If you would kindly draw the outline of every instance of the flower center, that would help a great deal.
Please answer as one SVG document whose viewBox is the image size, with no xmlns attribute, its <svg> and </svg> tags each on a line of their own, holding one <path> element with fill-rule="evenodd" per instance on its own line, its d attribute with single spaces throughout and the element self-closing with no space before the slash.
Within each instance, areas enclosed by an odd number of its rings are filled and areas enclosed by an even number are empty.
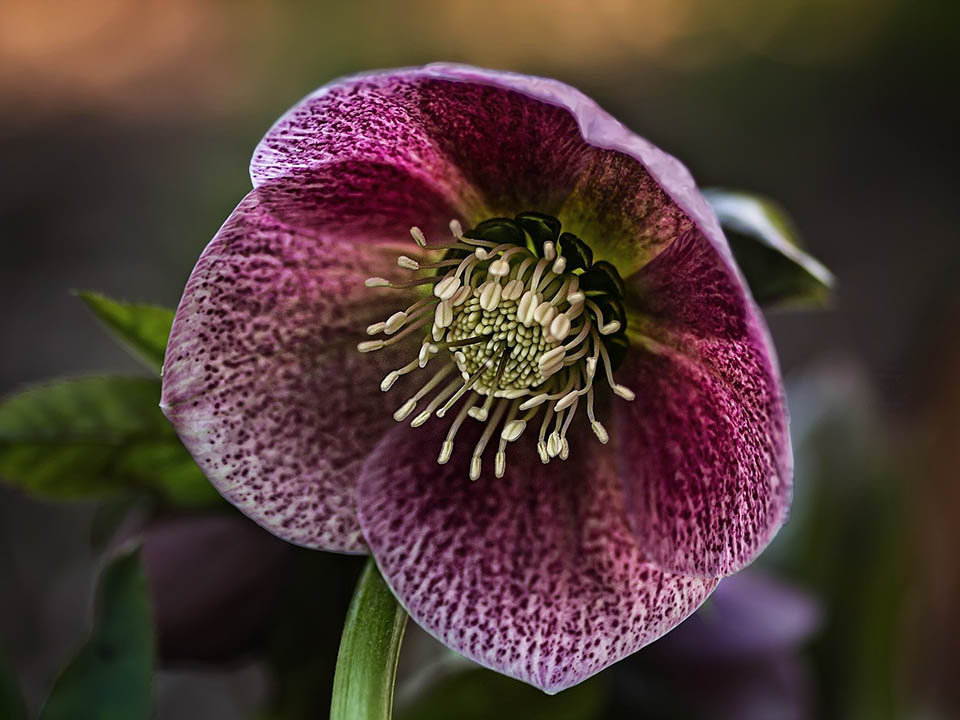
<svg viewBox="0 0 960 720">
<path fill-rule="evenodd" d="M 428 402 L 410 423 L 416 428 L 434 415 L 441 418 L 460 404 L 437 458 L 442 465 L 450 460 L 457 432 L 468 417 L 486 424 L 471 460 L 469 475 L 474 481 L 480 477 L 483 452 L 499 427 L 499 446 L 495 456 L 495 475 L 502 478 L 506 468 L 506 445 L 519 439 L 529 425 L 539 418 L 538 452 L 542 462 L 569 457 L 568 431 L 582 400 L 589 422 L 600 443 L 608 442 L 608 434 L 593 412 L 597 384 L 605 384 L 619 397 L 632 401 L 634 392 L 614 381 L 613 374 L 627 348 L 622 278 L 609 262 L 593 262 L 591 248 L 573 233 L 562 232 L 559 220 L 541 213 L 525 212 L 513 218 L 493 218 L 464 233 L 458 221 L 451 221 L 452 243 L 428 247 L 423 233 L 415 226 L 410 233 L 422 253 L 444 251 L 441 259 L 398 257 L 398 266 L 413 271 L 428 271 L 428 276 L 396 284 L 382 278 L 368 278 L 366 286 L 404 288 L 432 285 L 432 294 L 366 329 L 369 335 L 385 334 L 388 338 L 360 342 L 358 350 L 366 353 L 394 344 L 420 330 L 424 335 L 417 358 L 383 378 L 380 390 L 389 391 L 401 376 L 425 367 L 436 357 L 441 367 L 393 414 L 398 423 L 407 419 L 424 400 Z"/>
</svg>

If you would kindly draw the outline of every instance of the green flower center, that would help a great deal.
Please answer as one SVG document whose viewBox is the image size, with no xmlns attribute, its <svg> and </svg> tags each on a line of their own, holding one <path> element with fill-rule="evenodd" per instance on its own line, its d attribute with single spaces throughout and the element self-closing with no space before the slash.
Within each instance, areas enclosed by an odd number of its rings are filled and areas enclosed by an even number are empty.
<svg viewBox="0 0 960 720">
<path fill-rule="evenodd" d="M 442 361 L 439 370 L 393 414 L 398 422 L 406 420 L 428 396 L 433 396 L 411 422 L 414 428 L 459 406 L 437 460 L 442 464 L 450 460 L 456 434 L 468 417 L 487 424 L 472 456 L 469 474 L 474 481 L 480 477 L 483 452 L 499 426 L 501 439 L 495 457 L 495 475 L 504 476 L 507 444 L 518 440 L 532 420 L 541 414 L 537 449 L 543 463 L 570 455 L 567 434 L 582 399 L 592 429 L 601 442 L 607 442 L 608 434 L 593 412 L 598 372 L 615 395 L 631 401 L 634 393 L 614 381 L 613 372 L 627 350 L 626 317 L 622 306 L 623 284 L 615 268 L 605 261 L 594 262 L 591 248 L 571 232 L 561 233 L 560 221 L 543 213 L 527 212 L 512 218 L 493 218 L 464 233 L 457 221 L 451 221 L 452 244 L 428 247 L 422 231 L 412 227 L 411 234 L 422 252 L 444 250 L 441 259 L 399 257 L 398 266 L 414 271 L 430 271 L 430 276 L 396 284 L 381 278 L 368 278 L 367 287 L 408 287 L 432 284 L 432 295 L 366 329 L 369 335 L 387 334 L 388 338 L 359 343 L 360 352 L 374 351 L 396 343 L 420 329 L 424 335 L 417 358 L 385 376 L 380 389 L 388 392 L 401 376 L 426 367 L 435 356 Z"/>
</svg>

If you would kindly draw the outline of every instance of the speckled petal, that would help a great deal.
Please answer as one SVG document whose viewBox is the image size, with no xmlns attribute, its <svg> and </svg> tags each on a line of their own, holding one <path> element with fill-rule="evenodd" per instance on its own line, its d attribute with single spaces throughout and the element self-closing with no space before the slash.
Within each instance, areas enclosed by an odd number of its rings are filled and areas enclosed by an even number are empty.
<svg viewBox="0 0 960 720">
<path fill-rule="evenodd" d="M 357 494 L 362 531 L 386 580 L 414 620 L 442 642 L 479 663 L 553 693 L 577 683 L 661 636 L 700 606 L 717 581 L 667 574 L 648 561 L 626 523 L 620 481 L 612 471 L 610 453 L 588 457 L 588 438 L 574 438 L 575 449 L 567 463 L 542 465 L 534 452 L 520 442 L 510 449 L 506 477 L 495 479 L 490 466 L 476 483 L 465 476 L 478 428 L 474 422 L 461 430 L 452 459 L 444 466 L 437 465 L 432 448 L 438 447 L 445 428 L 436 421 L 416 430 L 401 426 L 383 441 L 365 465 Z"/>
<path fill-rule="evenodd" d="M 656 563 L 675 572 L 712 576 L 733 573 L 746 565 L 763 549 L 786 519 L 792 489 L 792 459 L 786 412 L 776 361 L 763 324 L 739 278 L 702 234 L 691 230 L 673 244 L 629 281 L 632 349 L 617 374 L 618 381 L 632 388 L 638 397 L 632 404 L 616 404 L 624 475 L 628 477 L 628 516 L 638 536 Z"/>
<path fill-rule="evenodd" d="M 208 478 L 228 500 L 272 533 L 302 546 L 358 553 L 364 549 L 355 512 L 354 487 L 361 462 L 391 424 L 392 402 L 376 386 L 394 358 L 359 354 L 355 346 L 368 323 L 385 318 L 394 302 L 403 306 L 403 297 L 376 295 L 393 291 L 365 289 L 363 279 L 371 275 L 390 275 L 398 271 L 383 247 L 368 241 L 363 222 L 379 228 L 388 220 L 372 206 L 364 219 L 355 213 L 341 229 L 355 230 L 355 240 L 300 233 L 263 210 L 255 191 L 243 200 L 205 250 L 191 276 L 176 315 L 164 364 L 162 408 Z M 314 207 L 317 214 L 351 211 L 356 198 L 333 190 Z M 398 218 L 395 234 L 403 239 L 405 217 Z"/>
<path fill-rule="evenodd" d="M 422 67 L 373 72 L 342 78 L 316 91 L 285 114 L 267 134 L 254 154 L 250 172 L 256 185 L 283 179 L 308 187 L 310 170 L 329 161 L 360 159 L 393 165 L 422 177 L 459 208 L 464 221 L 473 222 L 487 216 L 533 209 L 558 215 L 567 228 L 582 235 L 593 247 L 597 258 L 614 261 L 624 277 L 635 272 L 683 232 L 696 225 L 731 262 L 730 252 L 716 219 L 684 165 L 628 129 L 580 91 L 556 80 L 454 64 L 434 64 Z"/>
<path fill-rule="evenodd" d="M 584 134 L 587 129 L 577 111 L 606 115 L 575 90 L 555 81 L 452 65 L 431 65 L 425 67 L 357 75 L 335 81 L 303 99 L 274 125 L 255 151 L 250 170 L 255 186 L 282 180 L 306 198 L 310 196 L 314 169 L 330 162 L 360 161 L 394 166 L 427 182 L 459 209 L 459 214 L 468 224 L 492 215 L 512 214 L 531 209 L 565 215 L 578 228 L 593 228 L 597 217 L 616 218 L 624 238 L 636 230 L 648 244 L 660 241 L 685 217 L 646 170 L 633 157 L 593 146 Z M 602 246 L 611 235 L 606 233 L 594 239 Z M 612 221 L 600 229 L 613 229 Z"/>
</svg>

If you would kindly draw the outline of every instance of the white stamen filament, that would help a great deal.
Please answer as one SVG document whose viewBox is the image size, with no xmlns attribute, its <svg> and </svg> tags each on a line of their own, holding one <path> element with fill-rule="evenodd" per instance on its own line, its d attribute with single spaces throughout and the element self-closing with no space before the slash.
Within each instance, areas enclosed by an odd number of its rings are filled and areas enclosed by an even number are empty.
<svg viewBox="0 0 960 720">
<path fill-rule="evenodd" d="M 567 437 L 582 396 L 586 395 L 586 413 L 591 429 L 601 444 L 610 441 L 607 431 L 594 415 L 594 379 L 601 360 L 612 392 L 623 399 L 632 400 L 635 393 L 614 381 L 611 361 L 603 337 L 621 331 L 621 322 L 603 317 L 599 305 L 579 290 L 579 270 L 567 273 L 567 262 L 553 242 L 545 243 L 539 256 L 527 246 L 501 244 L 464 236 L 458 220 L 449 224 L 454 243 L 429 247 L 420 228 L 411 228 L 410 234 L 417 246 L 431 253 L 456 249 L 468 251 L 464 257 L 448 257 L 428 262 L 419 256 L 399 255 L 396 265 L 409 271 L 430 271 L 429 276 L 398 282 L 375 276 L 365 280 L 368 287 L 412 288 L 430 284 L 427 294 L 387 319 L 365 327 L 368 335 L 386 334 L 388 339 L 373 339 L 358 343 L 360 352 L 374 352 L 405 339 L 419 329 L 425 336 L 416 358 L 383 376 L 380 390 L 389 392 L 403 376 L 427 365 L 432 357 L 439 354 L 440 369 L 395 411 L 394 417 L 399 423 L 414 414 L 420 401 L 431 396 L 425 407 L 409 422 L 416 428 L 435 415 L 441 419 L 460 403 L 439 450 L 437 462 L 444 465 L 453 457 L 455 436 L 469 417 L 485 425 L 468 464 L 471 480 L 480 479 L 483 453 L 496 432 L 500 440 L 494 454 L 494 476 L 505 475 L 507 446 L 518 441 L 537 414 L 542 414 L 536 448 L 542 462 L 569 457 L 570 447 Z"/>
</svg>

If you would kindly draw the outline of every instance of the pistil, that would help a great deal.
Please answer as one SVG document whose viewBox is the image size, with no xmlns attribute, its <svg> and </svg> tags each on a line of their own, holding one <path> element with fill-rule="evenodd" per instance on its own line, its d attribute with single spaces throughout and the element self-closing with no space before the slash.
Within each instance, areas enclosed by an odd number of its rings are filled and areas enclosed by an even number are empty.
<svg viewBox="0 0 960 720">
<path fill-rule="evenodd" d="M 483 452 L 499 428 L 499 438 L 493 470 L 498 478 L 506 473 L 507 446 L 518 441 L 532 421 L 542 414 L 536 446 L 542 462 L 569 457 L 568 433 L 584 395 L 588 422 L 600 442 L 607 443 L 609 435 L 594 413 L 597 366 L 603 362 L 603 377 L 615 395 L 632 401 L 634 392 L 615 382 L 613 360 L 605 344 L 612 335 L 625 347 L 625 324 L 616 291 L 620 279 L 607 263 L 601 272 L 591 270 L 592 252 L 566 257 L 558 244 L 559 221 L 537 213 L 523 213 L 514 220 L 500 218 L 484 222 L 466 234 L 456 219 L 449 224 L 454 241 L 431 247 L 419 227 L 409 230 L 419 252 L 398 256 L 397 265 L 407 271 L 429 273 L 399 283 L 376 277 L 366 280 L 366 286 L 410 289 L 428 285 L 430 293 L 381 322 L 366 327 L 367 335 L 387 337 L 358 343 L 360 352 L 372 352 L 406 339 L 419 330 L 425 334 L 416 358 L 385 376 L 379 388 L 387 393 L 401 378 L 427 365 L 434 356 L 443 360 L 443 364 L 393 415 L 399 423 L 411 416 L 421 401 L 432 395 L 424 409 L 412 417 L 411 426 L 418 427 L 434 416 L 442 418 L 459 406 L 438 454 L 438 463 L 446 464 L 452 456 L 456 435 L 468 417 L 485 425 L 471 458 L 468 474 L 473 481 L 481 477 Z M 438 251 L 446 253 L 441 258 L 429 254 Z"/>
</svg>

